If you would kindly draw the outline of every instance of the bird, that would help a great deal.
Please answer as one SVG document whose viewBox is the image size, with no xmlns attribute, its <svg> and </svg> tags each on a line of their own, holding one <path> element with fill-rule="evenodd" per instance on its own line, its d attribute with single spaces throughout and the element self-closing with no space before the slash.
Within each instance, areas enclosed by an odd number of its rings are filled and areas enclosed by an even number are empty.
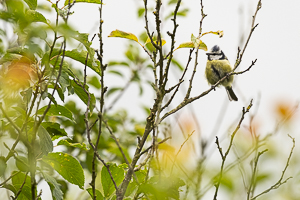
<svg viewBox="0 0 300 200">
<path fill-rule="evenodd" d="M 232 72 L 232 68 L 227 58 L 224 53 L 220 48 L 218 45 L 214 45 L 211 49 L 211 51 L 207 53 L 206 52 L 207 57 L 207 61 L 205 73 L 206 78 L 209 84 L 213 85 L 215 84 L 221 79 L 229 73 Z M 225 79 L 219 84 L 223 86 L 224 86 L 228 95 L 230 101 L 238 101 L 238 99 L 234 92 L 232 88 L 233 76 L 231 75 Z"/>
</svg>

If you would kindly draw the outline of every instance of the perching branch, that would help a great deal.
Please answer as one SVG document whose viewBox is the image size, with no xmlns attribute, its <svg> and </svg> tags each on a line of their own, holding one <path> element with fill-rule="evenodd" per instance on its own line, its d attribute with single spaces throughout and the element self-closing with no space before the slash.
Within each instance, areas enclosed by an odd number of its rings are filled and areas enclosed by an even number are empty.
<svg viewBox="0 0 300 200">
<path fill-rule="evenodd" d="M 213 90 L 215 90 L 216 87 L 221 84 L 221 82 L 229 77 L 229 76 L 242 74 L 250 70 L 255 64 L 257 59 L 255 59 L 252 63 L 246 70 L 239 72 L 231 72 L 229 73 L 221 79 L 215 84 L 211 86 L 211 88 L 203 92 L 199 95 L 194 97 L 191 97 L 187 99 L 184 99 L 177 107 L 166 113 L 161 117 L 160 122 L 162 122 L 165 118 L 174 113 L 178 111 L 185 106 L 190 103 L 191 103 L 196 100 L 206 95 Z"/>
</svg>

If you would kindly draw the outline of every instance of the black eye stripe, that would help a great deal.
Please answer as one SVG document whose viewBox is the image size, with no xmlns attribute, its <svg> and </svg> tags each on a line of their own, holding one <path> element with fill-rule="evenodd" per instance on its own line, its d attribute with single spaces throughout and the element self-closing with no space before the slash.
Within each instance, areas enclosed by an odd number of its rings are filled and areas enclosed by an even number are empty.
<svg viewBox="0 0 300 200">
<path fill-rule="evenodd" d="M 206 55 L 223 55 L 223 53 L 206 53 Z"/>
</svg>

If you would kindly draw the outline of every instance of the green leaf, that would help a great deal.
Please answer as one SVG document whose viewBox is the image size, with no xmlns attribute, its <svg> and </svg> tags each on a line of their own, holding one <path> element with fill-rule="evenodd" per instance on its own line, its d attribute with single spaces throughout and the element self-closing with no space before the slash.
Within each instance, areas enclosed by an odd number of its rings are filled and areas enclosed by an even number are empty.
<svg viewBox="0 0 300 200">
<path fill-rule="evenodd" d="M 89 81 L 88 79 L 88 84 L 92 85 L 93 86 L 98 89 L 102 88 L 101 87 L 101 85 L 98 77 L 94 76 L 90 76 L 88 77 Z"/>
<path fill-rule="evenodd" d="M 56 87 L 56 90 L 61 100 L 64 102 L 64 93 L 62 89 L 58 84 Z M 65 83 L 69 81 L 67 79 L 66 81 L 64 77 L 63 80 L 60 76 L 59 82 L 62 86 L 63 84 L 63 87 L 65 87 L 64 89 L 68 88 L 66 87 L 69 86 L 69 82 L 68 84 Z M 49 88 L 55 89 L 54 88 L 54 84 L 53 82 L 49 84 L 48 87 Z"/>
<path fill-rule="evenodd" d="M 152 176 L 147 183 L 142 183 L 139 188 L 139 192 L 145 193 L 151 199 L 170 199 L 170 198 L 174 199 L 179 200 L 179 187 L 181 187 L 185 185 L 185 183 L 180 179 L 176 177 L 172 177 Z"/>
<path fill-rule="evenodd" d="M 74 30 L 69 26 L 65 24 L 62 24 L 56 27 L 53 27 L 53 29 L 59 32 L 65 36 L 67 38 L 72 38 L 83 44 L 87 51 L 89 55 L 89 60 L 93 63 L 88 67 L 93 66 L 95 67 L 98 66 L 94 57 L 95 53 L 94 49 L 90 47 L 92 43 L 88 39 L 89 34 L 85 33 L 79 33 L 79 32 Z M 83 56 L 80 52 L 80 56 L 85 58 L 83 63 L 85 63 L 86 55 L 88 54 L 84 53 Z M 98 73 L 100 72 L 95 71 Z M 80 60 L 82 60 L 81 57 Z M 95 70 L 97 69 L 92 69 Z"/>
<path fill-rule="evenodd" d="M 71 81 L 72 86 L 74 89 L 74 91 L 79 98 L 80 98 L 87 106 L 88 104 L 89 97 L 88 94 L 84 91 L 86 90 L 89 94 L 90 96 L 90 103 L 89 107 L 91 113 L 92 112 L 95 106 L 96 102 L 96 100 L 94 94 L 89 93 L 88 88 L 87 84 L 85 87 L 85 90 L 83 88 L 76 84 L 75 81 Z"/>
<path fill-rule="evenodd" d="M 56 152 L 58 153 L 50 153 L 46 156 L 43 156 L 42 160 L 46 163 L 53 167 L 62 177 L 70 183 L 77 185 L 81 189 L 83 189 L 84 183 L 84 173 L 82 168 L 80 164 L 75 158 L 68 154 L 64 153 Z"/>
<path fill-rule="evenodd" d="M 31 100 L 32 94 L 33 91 L 31 87 L 27 89 L 28 90 L 23 91 L 20 93 L 23 97 L 23 101 L 27 104 L 29 104 L 30 100 Z"/>
<path fill-rule="evenodd" d="M 175 4 L 176 4 L 178 0 L 169 0 L 168 5 Z"/>
<path fill-rule="evenodd" d="M 264 181 L 270 177 L 272 176 L 268 173 L 263 173 L 258 175 L 257 176 L 255 179 L 255 184 L 260 183 L 258 182 L 263 182 Z"/>
<path fill-rule="evenodd" d="M 173 64 L 178 67 L 179 70 L 182 71 L 184 70 L 184 68 L 177 60 L 173 58 L 171 61 L 172 63 Z"/>
<path fill-rule="evenodd" d="M 63 193 L 60 188 L 62 186 L 55 180 L 56 179 L 46 173 L 42 173 L 45 180 L 48 184 L 50 187 L 52 191 L 52 195 L 55 199 L 56 200 L 62 200 L 63 198 Z"/>
<path fill-rule="evenodd" d="M 86 51 L 82 51 L 80 52 L 76 49 L 74 49 L 70 51 L 65 51 L 65 56 L 73 59 L 74 60 L 78 61 L 84 65 L 86 64 L 86 65 L 98 74 L 101 75 L 100 66 L 100 62 L 95 60 L 93 57 L 92 60 L 90 55 L 89 58 L 86 63 L 86 57 L 88 52 Z M 94 53 L 93 54 L 94 56 Z"/>
<path fill-rule="evenodd" d="M 25 16 L 27 19 L 28 20 L 32 22 L 42 22 L 48 24 L 46 18 L 40 13 L 34 10 L 27 10 Z"/>
<path fill-rule="evenodd" d="M 102 194 L 99 190 L 96 189 L 95 191 L 96 195 L 96 200 L 104 200 L 104 198 Z M 93 193 L 92 188 L 88 188 L 87 190 L 90 195 L 92 198 L 93 200 Z"/>
<path fill-rule="evenodd" d="M 5 173 L 7 166 L 6 160 L 4 156 L 0 156 L 0 177 L 2 177 Z"/>
<path fill-rule="evenodd" d="M 140 17 L 144 14 L 145 10 L 146 9 L 142 7 L 138 9 L 138 17 Z"/>
<path fill-rule="evenodd" d="M 92 66 L 98 66 L 100 65 L 96 63 L 95 60 L 94 56 L 95 52 L 94 49 L 90 47 L 92 43 L 88 39 L 89 34 L 85 33 L 80 33 L 76 31 L 75 33 L 76 34 L 70 37 L 72 37 L 76 40 L 80 42 L 84 45 L 86 49 L 89 54 L 89 58 L 90 58 L 92 62 Z M 85 56 L 86 58 L 86 53 Z"/>
<path fill-rule="evenodd" d="M 104 195 L 105 197 L 109 197 L 115 191 L 115 187 L 108 171 L 106 167 L 104 166 L 103 165 L 101 172 L 101 181 L 103 189 Z M 113 164 L 109 166 L 109 168 L 111 172 L 111 174 L 114 179 L 117 186 L 123 181 L 124 177 L 124 169 L 120 167 L 119 167 L 115 164 Z"/>
<path fill-rule="evenodd" d="M 234 182 L 232 177 L 228 175 L 223 175 L 222 180 L 221 178 L 221 182 L 222 186 L 230 191 L 233 191 L 234 189 Z"/>
<path fill-rule="evenodd" d="M 16 156 L 15 159 L 16 163 L 15 161 L 17 167 L 20 171 L 25 172 L 29 171 L 29 167 L 28 160 L 26 157 L 22 156 Z"/>
<path fill-rule="evenodd" d="M 17 106 L 19 107 L 12 107 L 13 109 L 17 111 L 17 112 L 21 114 L 21 116 L 25 119 L 27 115 L 26 113 L 26 109 L 25 111 L 24 108 Z"/>
<path fill-rule="evenodd" d="M 132 180 L 129 184 L 125 194 L 125 196 L 129 196 L 130 195 L 136 190 L 138 186 L 135 180 Z M 135 176 L 136 176 L 139 182 L 139 183 L 143 183 L 145 180 L 146 175 L 147 177 L 147 172 L 145 170 L 142 170 L 135 172 Z"/>
<path fill-rule="evenodd" d="M 51 116 L 62 116 L 67 118 L 71 120 L 75 119 L 73 117 L 73 116 L 72 112 L 65 107 L 60 105 L 54 106 L 53 104 L 48 111 L 46 115 Z M 42 115 L 48 106 L 44 106 L 44 107 L 38 110 L 37 114 Z"/>
<path fill-rule="evenodd" d="M 38 131 L 38 135 L 40 139 L 40 143 L 41 149 L 44 155 L 47 155 L 48 153 L 53 151 L 53 144 L 50 136 L 46 129 L 42 126 L 39 126 Z"/>
<path fill-rule="evenodd" d="M 12 60 L 18 60 L 22 58 L 22 55 L 16 53 L 12 53 L 11 54 L 10 49 L 8 49 L 6 54 L 2 57 L 1 57 L 0 62 L 1 66 L 3 63 L 14 61 Z"/>
<path fill-rule="evenodd" d="M 192 34 L 191 36 L 191 40 L 194 45 L 194 49 L 195 48 L 199 47 L 197 48 L 202 49 L 206 51 L 207 51 L 207 47 L 200 39 L 196 37 Z"/>
<path fill-rule="evenodd" d="M 61 71 L 61 76 L 59 78 L 59 83 L 61 87 L 62 92 L 65 92 L 67 87 L 70 86 L 70 78 L 69 74 L 71 73 L 67 73 L 70 71 L 65 68 Z M 54 84 L 53 87 L 54 89 Z"/>
<path fill-rule="evenodd" d="M 108 66 L 116 66 L 114 65 L 120 66 L 124 66 L 129 67 L 129 64 L 126 62 L 120 62 L 114 61 L 110 61 L 108 64 Z"/>
<path fill-rule="evenodd" d="M 106 94 L 108 96 L 109 96 L 117 91 L 123 89 L 120 87 L 114 87 L 110 88 Z"/>
<path fill-rule="evenodd" d="M 116 31 L 112 31 L 108 37 L 119 37 L 128 39 L 133 40 L 137 42 L 138 42 L 138 39 L 134 34 L 125 32 L 118 30 L 114 30 Z"/>
<path fill-rule="evenodd" d="M 85 151 L 88 151 L 89 149 L 86 145 L 85 143 L 70 143 L 69 141 L 65 140 L 61 140 L 56 144 L 59 145 L 64 145 L 66 146 L 78 148 Z"/>
<path fill-rule="evenodd" d="M 89 54 L 89 56 L 86 64 L 86 59 L 88 52 L 89 51 L 79 51 L 76 49 L 65 51 L 65 56 L 70 58 L 83 64 L 84 67 L 85 63 L 87 66 L 98 74 L 101 75 L 100 67 L 100 62 L 94 59 L 94 51 L 93 49 L 88 47 L 90 51 Z M 60 55 L 63 55 L 63 52 L 60 52 L 60 50 L 59 49 L 55 49 L 52 51 L 51 58 L 52 58 L 56 56 L 60 53 Z M 46 56 L 44 59 L 43 57 L 43 62 L 45 62 Z M 47 53 L 49 54 L 49 52 Z M 49 55 L 47 56 L 49 57 Z M 55 59 L 54 60 L 55 62 Z"/>
<path fill-rule="evenodd" d="M 85 3 L 90 3 L 101 4 L 103 3 L 99 0 L 76 0 L 75 4 L 76 3 L 80 3 L 78 2 Z M 69 1 L 71 5 L 74 1 L 75 0 L 65 0 L 64 6 L 65 4 L 65 6 L 69 4 Z"/>
<path fill-rule="evenodd" d="M 108 73 L 114 74 L 119 76 L 122 77 L 123 77 L 123 74 L 120 72 L 116 70 L 109 70 Z"/>
<path fill-rule="evenodd" d="M 188 15 L 187 14 L 189 10 L 189 9 L 186 8 L 177 12 L 177 17 L 180 16 L 184 17 Z M 174 16 L 174 12 L 171 12 L 170 14 L 165 17 L 165 21 L 166 20 Z M 176 2 L 177 4 L 177 1 Z"/>
<path fill-rule="evenodd" d="M 152 43 L 151 44 L 151 39 L 148 37 L 144 45 L 144 46 L 148 46 L 146 47 L 148 48 L 152 51 L 156 50 L 155 49 Z M 162 47 L 165 43 L 166 45 L 166 40 L 162 39 L 161 38 L 162 43 L 161 45 Z M 155 40 L 155 38 L 153 38 L 154 43 L 157 44 L 158 44 L 158 41 Z"/>
<path fill-rule="evenodd" d="M 35 10 L 37 7 L 37 0 L 24 0 L 31 10 Z"/>
<path fill-rule="evenodd" d="M 65 130 L 60 128 L 60 124 L 53 122 L 44 122 L 40 124 L 47 130 L 47 132 L 51 135 L 52 141 L 58 138 L 63 136 L 67 136 L 67 134 Z"/>
<path fill-rule="evenodd" d="M 45 93 L 48 95 L 46 95 L 52 102 L 52 104 L 53 102 L 56 107 L 57 105 L 56 99 L 52 96 L 53 95 L 49 93 Z"/>
<path fill-rule="evenodd" d="M 14 188 L 15 188 L 17 192 L 23 184 L 23 186 L 20 195 L 18 196 L 18 200 L 26 200 L 31 199 L 31 180 L 30 176 L 25 174 L 21 172 L 16 175 L 12 177 L 12 184 Z M 12 174 L 15 174 L 16 172 L 17 171 L 13 171 Z M 26 177 L 26 181 L 25 179 Z"/>
</svg>

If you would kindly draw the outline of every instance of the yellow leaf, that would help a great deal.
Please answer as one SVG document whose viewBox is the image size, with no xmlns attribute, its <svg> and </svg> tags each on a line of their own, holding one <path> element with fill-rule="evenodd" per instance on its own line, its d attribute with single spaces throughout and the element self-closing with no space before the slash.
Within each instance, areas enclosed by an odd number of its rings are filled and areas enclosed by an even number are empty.
<svg viewBox="0 0 300 200">
<path fill-rule="evenodd" d="M 214 34 L 219 36 L 220 38 L 223 37 L 224 34 L 223 31 L 217 30 L 219 31 L 212 31 L 204 33 L 201 35 L 203 36 L 207 34 Z"/>
<path fill-rule="evenodd" d="M 125 32 L 119 30 L 116 30 L 112 31 L 108 37 L 119 37 L 128 39 L 133 40 L 137 42 L 138 42 L 138 39 L 134 34 Z"/>
<path fill-rule="evenodd" d="M 145 43 L 145 45 L 149 44 L 150 43 L 151 45 L 151 41 L 149 37 L 148 37 Z M 162 47 L 166 42 L 164 39 L 161 39 L 162 43 Z M 157 41 L 153 41 L 155 42 L 156 45 L 157 43 Z"/>
<path fill-rule="evenodd" d="M 181 43 L 175 50 L 179 49 L 180 48 L 195 48 L 195 44 L 192 42 L 184 42 L 186 43 Z M 200 44 L 198 48 L 203 50 L 206 51 L 207 51 L 207 47 L 205 43 L 200 40 Z"/>
</svg>

